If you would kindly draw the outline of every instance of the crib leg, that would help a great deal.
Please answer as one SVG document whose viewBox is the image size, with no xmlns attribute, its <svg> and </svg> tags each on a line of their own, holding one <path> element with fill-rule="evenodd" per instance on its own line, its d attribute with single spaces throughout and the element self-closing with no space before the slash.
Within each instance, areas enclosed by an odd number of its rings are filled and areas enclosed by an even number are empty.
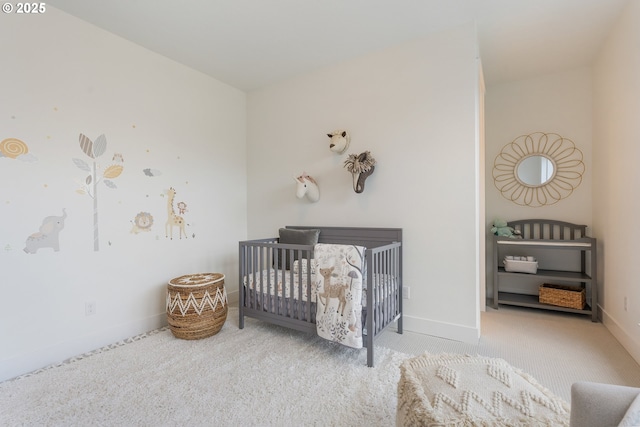
<svg viewBox="0 0 640 427">
<path fill-rule="evenodd" d="M 367 366 L 369 367 L 373 367 L 374 365 L 374 345 L 373 343 L 374 339 L 373 332 L 373 328 L 369 329 L 368 329 L 366 338 L 367 356 Z"/>
<path fill-rule="evenodd" d="M 401 313 L 397 321 L 397 333 L 399 334 L 403 334 L 403 317 Z"/>
</svg>

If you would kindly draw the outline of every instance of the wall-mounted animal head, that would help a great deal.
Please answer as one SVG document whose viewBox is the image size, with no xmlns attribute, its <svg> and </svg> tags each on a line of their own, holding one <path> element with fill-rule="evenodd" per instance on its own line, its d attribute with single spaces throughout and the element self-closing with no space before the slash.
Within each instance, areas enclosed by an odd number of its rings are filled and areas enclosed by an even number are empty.
<svg viewBox="0 0 640 427">
<path fill-rule="evenodd" d="M 300 176 L 293 177 L 297 184 L 296 194 L 297 198 L 302 198 L 306 195 L 308 199 L 312 202 L 317 202 L 320 196 L 319 193 L 319 188 L 317 183 L 315 179 L 303 172 Z"/>
<path fill-rule="evenodd" d="M 338 130 L 332 133 L 328 133 L 327 135 L 330 139 L 330 143 L 329 146 L 330 150 L 336 153 L 341 154 L 349 147 L 350 141 L 350 136 L 348 132 L 342 130 Z"/>
<path fill-rule="evenodd" d="M 359 154 L 350 154 L 344 163 L 344 167 L 352 174 L 354 192 L 361 193 L 364 191 L 365 180 L 374 172 L 376 161 L 368 150 L 364 152 Z"/>
</svg>

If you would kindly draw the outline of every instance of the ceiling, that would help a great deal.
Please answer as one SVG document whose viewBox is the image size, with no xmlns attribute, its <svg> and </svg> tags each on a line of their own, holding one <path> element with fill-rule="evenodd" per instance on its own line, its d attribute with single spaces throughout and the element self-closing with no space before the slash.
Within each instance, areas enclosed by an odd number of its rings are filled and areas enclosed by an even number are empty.
<svg viewBox="0 0 640 427">
<path fill-rule="evenodd" d="M 48 4 L 140 45 L 244 91 L 257 89 L 349 59 L 473 21 L 477 21 L 478 37 L 486 85 L 516 80 L 590 64 L 603 40 L 629 0 L 182 0 L 48 0 Z"/>
</svg>

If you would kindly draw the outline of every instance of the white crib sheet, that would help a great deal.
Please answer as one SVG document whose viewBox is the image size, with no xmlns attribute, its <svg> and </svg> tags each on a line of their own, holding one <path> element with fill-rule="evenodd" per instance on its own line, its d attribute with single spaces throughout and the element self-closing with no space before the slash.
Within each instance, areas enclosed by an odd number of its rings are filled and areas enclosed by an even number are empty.
<svg viewBox="0 0 640 427">
<path fill-rule="evenodd" d="M 307 302 L 307 288 L 308 276 L 305 274 L 301 275 L 294 273 L 292 275 L 290 270 L 285 270 L 283 275 L 283 270 L 268 269 L 250 274 L 243 278 L 243 284 L 251 290 L 262 290 L 263 295 L 276 295 L 279 297 L 283 297 L 283 289 L 285 298 L 290 298 L 292 294 L 294 299 L 298 301 L 299 297 L 300 284 L 302 287 L 302 300 Z M 397 282 L 393 275 L 385 274 L 374 274 L 373 279 L 377 290 L 387 291 L 377 299 L 381 300 L 394 294 L 397 287 Z M 318 280 L 322 280 L 320 275 L 316 280 L 316 274 L 311 274 L 311 300 L 315 303 Z M 366 307 L 366 300 L 367 290 L 365 277 L 365 282 L 363 285 L 363 307 Z M 292 282 L 293 284 L 293 295 L 292 293 Z M 276 289 L 274 293 L 274 285 Z"/>
</svg>

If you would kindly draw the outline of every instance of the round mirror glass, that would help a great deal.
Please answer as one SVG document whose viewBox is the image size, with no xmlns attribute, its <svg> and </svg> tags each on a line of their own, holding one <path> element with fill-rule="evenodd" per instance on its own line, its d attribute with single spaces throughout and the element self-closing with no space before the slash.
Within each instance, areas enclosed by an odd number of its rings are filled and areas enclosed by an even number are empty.
<svg viewBox="0 0 640 427">
<path fill-rule="evenodd" d="M 552 161 L 547 157 L 540 155 L 531 155 L 524 158 L 517 167 L 517 176 L 520 181 L 526 185 L 534 187 L 546 184 L 554 175 L 554 166 Z"/>
</svg>

